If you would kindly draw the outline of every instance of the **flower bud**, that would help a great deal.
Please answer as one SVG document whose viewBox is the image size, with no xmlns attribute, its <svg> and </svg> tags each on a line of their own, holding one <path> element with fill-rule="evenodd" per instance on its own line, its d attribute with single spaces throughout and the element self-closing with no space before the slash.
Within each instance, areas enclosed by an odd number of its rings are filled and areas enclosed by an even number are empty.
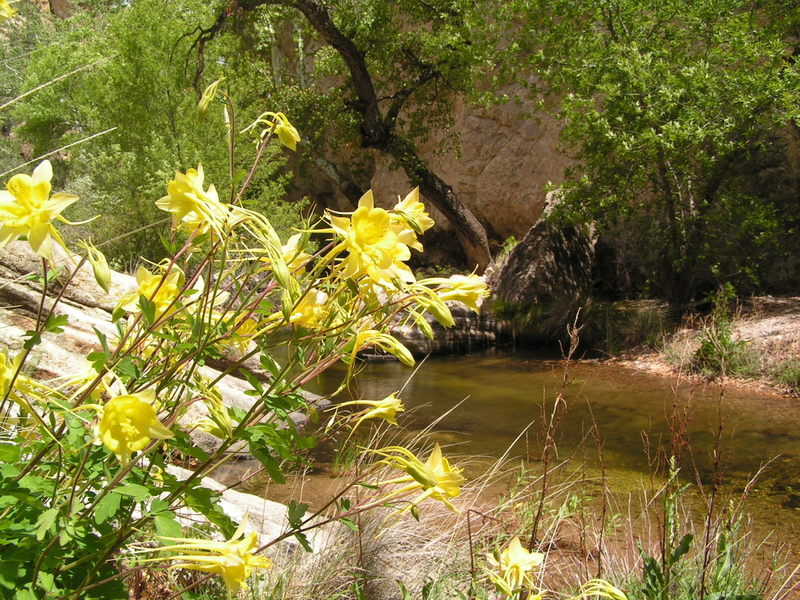
<svg viewBox="0 0 800 600">
<path fill-rule="evenodd" d="M 81 241 L 78 245 L 87 251 L 87 259 L 92 267 L 95 279 L 99 286 L 107 293 L 109 292 L 111 283 L 111 271 L 107 261 L 103 253 L 90 242 L 86 241 Z"/>
<path fill-rule="evenodd" d="M 198 119 L 203 120 L 207 114 L 211 104 L 215 98 L 217 93 L 217 90 L 220 84 L 225 78 L 221 77 L 208 86 L 204 91 L 198 104 L 197 109 Z"/>
</svg>

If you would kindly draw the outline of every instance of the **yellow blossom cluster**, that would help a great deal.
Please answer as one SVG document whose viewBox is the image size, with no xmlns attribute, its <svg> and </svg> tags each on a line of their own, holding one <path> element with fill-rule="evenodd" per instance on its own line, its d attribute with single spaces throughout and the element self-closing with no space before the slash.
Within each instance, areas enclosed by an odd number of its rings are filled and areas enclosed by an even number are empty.
<svg viewBox="0 0 800 600">
<path fill-rule="evenodd" d="M 497 570 L 488 573 L 490 578 L 499 590 L 509 596 L 524 588 L 533 589 L 536 585 L 533 577 L 535 569 L 541 566 L 545 558 L 543 553 L 529 551 L 522 546 L 518 537 L 514 537 L 502 551 L 488 555 L 488 563 Z"/>
<path fill-rule="evenodd" d="M 209 355 L 216 359 L 222 342 L 244 356 L 254 347 L 268 348 L 273 339 L 289 337 L 299 346 L 307 341 L 294 368 L 308 379 L 292 382 L 293 390 L 338 359 L 348 364 L 347 379 L 353 372 L 358 353 L 372 347 L 392 355 L 407 366 L 415 363 L 411 352 L 387 330 L 391 322 L 429 314 L 445 325 L 454 323 L 446 302 L 459 301 L 476 311 L 487 290 L 476 274 L 418 280 L 407 264 L 413 250 L 422 251 L 420 236 L 435 225 L 415 189 L 389 209 L 376 206 L 371 190 L 363 195 L 353 213 L 325 213 L 323 226 L 296 231 L 283 243 L 266 218 L 236 204 L 221 202 L 215 186 L 206 182 L 202 165 L 176 172 L 156 206 L 171 215 L 174 240 L 186 240 L 183 250 L 170 259 L 136 269 L 136 288 L 120 296 L 114 314 L 119 336 L 115 342 L 98 332 L 103 351 L 89 356 L 91 368 L 65 383 L 64 410 L 78 417 L 92 433 L 93 442 L 115 456 L 122 470 L 118 482 L 140 465 L 156 470 L 145 455 L 162 441 L 185 435 L 174 424 L 189 402 L 203 403 L 209 415 L 193 424 L 229 443 L 256 420 L 227 407 L 214 381 L 204 379 L 197 369 Z M 21 237 L 26 238 L 33 251 L 47 260 L 64 241 L 53 224 L 78 197 L 51 191 L 52 166 L 45 160 L 28 175 L 14 175 L 0 194 L 0 248 Z M 384 464 L 400 470 L 400 475 L 379 484 L 389 489 L 375 493 L 379 503 L 411 499 L 398 516 L 430 498 L 458 513 L 452 500 L 459 496 L 465 479 L 460 469 L 450 464 L 437 443 L 425 461 L 403 446 L 392 446 L 375 451 Z M 246 587 L 246 580 L 253 570 L 271 566 L 269 559 L 258 555 L 258 538 L 240 528 L 227 542 L 184 538 L 161 538 L 173 543 L 157 550 L 177 554 L 153 560 L 170 560 L 173 566 L 221 575 L 231 595 Z M 394 425 L 404 408 L 397 391 L 380 400 L 356 400 L 338 405 L 355 409 L 346 422 L 351 434 L 367 420 L 382 420 Z M 23 388 L 29 382 L 5 354 L 0 354 L 0 392 L 26 410 Z M 260 135 L 274 134 L 282 144 L 294 150 L 301 137 L 283 113 L 268 112 L 255 122 L 267 128 Z M 104 255 L 92 243 L 80 243 L 100 285 L 110 291 L 111 271 Z M 208 88 L 198 109 L 203 112 L 219 92 L 220 80 Z M 197 248 L 211 248 L 200 260 L 180 262 L 179 256 L 197 258 Z M 510 574 L 515 558 L 502 568 Z M 327 235 L 319 244 L 312 236 Z M 290 372 L 281 365 L 274 372 Z"/>
<path fill-rule="evenodd" d="M 17 11 L 11 6 L 9 0 L 0 0 L 0 23 L 12 18 L 15 16 Z"/>
<path fill-rule="evenodd" d="M 184 174 L 176 170 L 175 178 L 168 183 L 167 194 L 156 202 L 157 207 L 172 214 L 173 218 L 173 227 L 190 233 L 194 232 L 199 236 L 211 230 L 218 238 L 225 235 L 226 228 L 235 216 L 234 208 L 220 202 L 214 184 L 204 190 L 204 173 L 202 165 L 198 165 L 197 169 L 190 168 Z"/>
<path fill-rule="evenodd" d="M 407 449 L 401 446 L 390 446 L 373 452 L 384 457 L 381 462 L 397 468 L 406 473 L 404 476 L 384 481 L 378 485 L 383 486 L 399 485 L 400 486 L 389 493 L 386 499 L 418 490 L 423 490 L 407 507 L 401 510 L 399 514 L 407 511 L 429 497 L 442 502 L 453 512 L 459 512 L 449 499 L 459 496 L 465 479 L 461 474 L 461 469 L 451 466 L 448 460 L 443 455 L 438 442 L 426 462 L 423 462 Z"/>
<path fill-rule="evenodd" d="M 157 548 L 158 552 L 176 552 L 178 555 L 166 557 L 173 563 L 170 567 L 201 571 L 216 574 L 222 577 L 230 595 L 234 596 L 242 589 L 247 589 L 246 581 L 254 569 L 266 569 L 272 567 L 272 562 L 269 558 L 255 554 L 258 547 L 258 537 L 254 532 L 244 534 L 245 520 L 227 542 L 193 538 L 178 538 L 162 537 L 161 540 L 178 543 Z"/>
</svg>

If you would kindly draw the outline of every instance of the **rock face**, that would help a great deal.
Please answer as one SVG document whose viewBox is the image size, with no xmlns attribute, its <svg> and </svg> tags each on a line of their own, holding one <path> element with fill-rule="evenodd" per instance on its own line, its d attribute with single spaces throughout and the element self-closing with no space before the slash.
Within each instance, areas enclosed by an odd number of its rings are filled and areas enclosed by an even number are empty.
<svg viewBox="0 0 800 600">
<path fill-rule="evenodd" d="M 509 236 L 520 238 L 540 217 L 545 206 L 547 183 L 563 181 L 564 169 L 574 162 L 557 148 L 561 125 L 555 118 L 536 109 L 532 101 L 520 102 L 510 100 L 485 109 L 469 106 L 459 100 L 453 108 L 453 127 L 446 131 L 434 132 L 430 139 L 420 145 L 420 155 L 445 182 L 452 186 L 458 196 L 486 228 L 491 240 L 501 242 Z M 318 204 L 340 210 L 354 209 L 352 193 L 348 199 L 342 191 L 340 174 L 344 174 L 358 185 L 373 188 L 377 206 L 388 207 L 413 187 L 403 171 L 393 167 L 391 159 L 377 151 L 346 153 L 336 159 L 337 164 L 313 168 L 304 181 L 295 182 L 299 195 L 307 194 Z M 422 260 L 427 264 L 445 264 L 456 256 L 458 247 L 443 216 L 431 210 L 438 226 L 421 238 L 426 249 Z M 511 98 L 525 95 L 522 86 L 509 86 L 499 94 Z M 458 140 L 458 149 L 454 148 L 454 140 Z M 353 169 L 349 161 L 360 166 Z"/>
<path fill-rule="evenodd" d="M 452 130 L 436 136 L 421 146 L 421 154 L 443 180 L 447 182 L 486 227 L 491 237 L 501 241 L 509 236 L 521 237 L 539 219 L 545 206 L 546 186 L 549 181 L 561 182 L 565 168 L 572 162 L 565 154 L 557 151 L 560 124 L 555 118 L 543 114 L 535 119 L 527 115 L 536 111 L 532 103 L 509 101 L 486 109 L 470 107 L 458 102 L 454 108 Z M 371 182 L 376 198 L 391 202 L 411 186 L 402 172 L 390 169 L 390 163 L 384 156 L 376 155 L 376 169 Z M 522 87 L 514 86 L 500 92 L 510 98 L 523 94 Z M 460 152 L 442 151 L 452 139 L 459 139 Z M 441 216 L 433 216 L 444 230 L 448 227 Z"/>
<path fill-rule="evenodd" d="M 432 340 L 428 339 L 419 328 L 413 325 L 405 325 L 393 327 L 391 332 L 393 336 L 406 346 L 415 357 L 420 357 L 432 354 L 463 354 L 494 345 L 496 338 L 494 319 L 488 315 L 474 313 L 465 306 L 458 303 L 448 303 L 455 323 L 454 327 L 448 328 L 442 327 L 431 315 L 426 315 L 426 319 L 431 326 L 434 336 Z"/>
<path fill-rule="evenodd" d="M 530 229 L 522 241 L 515 246 L 493 281 L 493 297 L 502 303 L 523 307 L 539 304 L 549 304 L 561 301 L 578 301 L 586 295 L 590 287 L 594 255 L 594 244 L 585 231 L 574 226 L 557 226 L 545 221 L 541 221 Z"/>
<path fill-rule="evenodd" d="M 99 331 L 112 341 L 118 333 L 111 321 L 111 314 L 119 297 L 137 287 L 134 277 L 116 272 L 112 272 L 112 286 L 109 294 L 105 294 L 96 283 L 90 267 L 86 263 L 66 288 L 56 310 L 56 314 L 66 316 L 68 320 L 64 332 L 58 335 L 45 333 L 40 344 L 33 350 L 26 364 L 31 366 L 36 377 L 46 379 L 73 376 L 84 371 L 87 354 L 101 349 L 96 332 Z M 25 332 L 34 329 L 40 298 L 40 285 L 27 276 L 41 271 L 39 259 L 32 253 L 27 242 L 15 241 L 0 252 L 0 350 L 7 349 L 14 355 L 22 348 Z M 252 388 L 245 380 L 230 375 L 220 376 L 229 364 L 218 364 L 218 370 L 204 365 L 197 371 L 210 380 L 217 381 L 216 386 L 227 405 L 247 411 L 254 405 L 255 398 L 247 393 Z M 52 304 L 51 294 L 61 292 L 68 275 L 77 263 L 77 259 L 68 256 L 57 246 L 53 264 L 61 272 L 49 284 L 50 293 L 43 307 L 48 310 Z M 197 445 L 209 452 L 219 447 L 218 439 L 197 429 L 191 429 L 190 434 Z M 195 424 L 208 414 L 203 403 L 195 401 L 181 418 L 185 424 Z M 290 416 L 298 427 L 306 423 L 306 416 L 291 412 Z M 312 394 L 307 394 L 307 398 L 320 408 L 325 403 Z M 244 451 L 241 445 L 231 447 L 230 452 L 236 454 Z"/>
</svg>

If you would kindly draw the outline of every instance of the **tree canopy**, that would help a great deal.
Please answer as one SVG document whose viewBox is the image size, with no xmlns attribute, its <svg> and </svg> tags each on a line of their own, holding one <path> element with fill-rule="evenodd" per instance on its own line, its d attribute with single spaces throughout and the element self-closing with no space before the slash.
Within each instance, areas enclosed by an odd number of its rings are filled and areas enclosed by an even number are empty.
<svg viewBox="0 0 800 600">
<path fill-rule="evenodd" d="M 693 2 L 630 0 L 586 2 L 526 0 L 520 3 L 524 33 L 519 39 L 540 76 L 542 93 L 557 98 L 557 112 L 564 122 L 563 139 L 574 151 L 578 162 L 559 187 L 563 198 L 562 211 L 574 219 L 597 222 L 605 231 L 629 243 L 652 287 L 677 300 L 689 299 L 717 281 L 755 276 L 786 233 L 798 222 L 797 209 L 786 215 L 785 198 L 753 186 L 766 154 L 779 150 L 783 135 L 796 135 L 800 104 L 800 74 L 796 60 L 800 14 L 797 4 L 735 0 Z"/>
<path fill-rule="evenodd" d="M 220 10 L 216 21 L 199 36 L 198 48 L 203 52 L 218 34 L 234 27 L 244 27 L 254 37 L 265 31 L 278 38 L 281 32 L 291 32 L 298 41 L 273 73 L 277 92 L 295 112 L 300 109 L 299 121 L 318 124 L 324 114 L 325 127 L 311 127 L 311 153 L 331 166 L 330 156 L 344 148 L 366 148 L 385 153 L 447 218 L 455 231 L 469 266 L 485 267 L 491 259 L 486 231 L 449 185 L 434 172 L 418 152 L 418 145 L 434 130 L 448 129 L 452 120 L 452 101 L 459 96 L 478 102 L 490 98 L 501 70 L 497 49 L 504 32 L 502 3 L 441 0 L 432 1 L 407 0 L 389 3 L 376 0 L 354 0 L 329 3 L 312 0 L 248 0 L 237 4 L 238 11 Z M 360 186 L 351 179 L 336 177 L 351 200 L 356 200 Z M 494 19 L 485 18 L 490 5 Z"/>
<path fill-rule="evenodd" d="M 97 134 L 103 134 L 55 155 L 58 173 L 70 191 L 86 199 L 70 215 L 73 220 L 100 213 L 102 218 L 88 226 L 89 234 L 103 242 L 162 218 L 154 206 L 176 168 L 184 169 L 202 164 L 207 176 L 225 195 L 230 167 L 225 146 L 226 127 L 220 111 L 215 111 L 201 124 L 197 117 L 198 93 L 192 86 L 195 68 L 185 61 L 192 41 L 190 24 L 210 18 L 209 6 L 192 1 L 166 4 L 152 0 L 139 0 L 130 4 L 81 9 L 65 20 L 38 15 L 53 31 L 34 49 L 19 88 L 27 91 L 69 73 L 76 72 L 13 105 L 12 120 L 17 123 L 15 134 L 30 146 L 28 153 L 38 156 Z M 239 38 L 223 37 L 208 61 L 232 63 L 224 84 L 239 102 L 238 122 L 244 126 L 270 106 L 260 83 L 264 75 L 261 65 L 238 59 Z M 297 209 L 282 203 L 287 178 L 277 170 L 283 163 L 278 154 L 263 163 L 245 201 L 262 209 L 268 205 L 277 227 L 296 221 Z M 119 267 L 141 254 L 155 260 L 164 253 L 157 234 L 167 228 L 139 232 L 110 245 Z M 255 153 L 255 145 L 242 144 L 237 150 L 234 170 L 248 167 Z M 9 168 L 20 164 L 17 156 L 6 158 Z"/>
<path fill-rule="evenodd" d="M 552 106 L 563 122 L 563 141 L 576 160 L 565 181 L 553 183 L 561 200 L 556 216 L 593 224 L 621 247 L 637 284 L 629 293 L 662 295 L 680 301 L 696 298 L 725 280 L 756 289 L 766 267 L 789 248 L 800 218 L 796 204 L 797 184 L 786 169 L 790 148 L 799 144 L 800 77 L 797 64 L 800 10 L 790 2 L 642 0 L 552 1 L 380 0 L 245 0 L 229 5 L 183 0 L 168 6 L 149 0 L 126 3 L 87 3 L 66 19 L 36 19 L 36 11 L 27 5 L 28 18 L 7 36 L 4 52 L 23 56 L 4 81 L 6 97 L 35 88 L 73 70 L 80 71 L 18 102 L 7 125 L 34 156 L 102 132 L 101 136 L 59 154 L 56 172 L 73 192 L 89 197 L 106 212 L 143 226 L 153 215 L 153 204 L 176 165 L 188 168 L 202 162 L 210 180 L 222 182 L 252 160 L 255 146 L 239 145 L 233 169 L 216 143 L 227 130 L 219 112 L 199 126 L 193 108 L 203 88 L 218 78 L 239 104 L 234 126 L 244 125 L 264 110 L 285 111 L 302 132 L 299 159 L 282 169 L 280 158 L 266 163 L 249 189 L 247 201 L 270 207 L 276 217 L 298 209 L 280 201 L 291 173 L 323 173 L 354 204 L 369 187 L 375 152 L 387 156 L 452 223 L 466 265 L 485 266 L 491 259 L 486 231 L 449 184 L 432 169 L 419 147 L 435 132 L 446 153 L 458 148 L 451 131 L 455 99 L 482 105 L 497 101 L 501 83 L 535 81 L 525 101 L 536 111 Z M 132 243 L 159 251 L 157 236 L 142 232 Z M 36 28 L 48 27 L 48 43 L 34 42 Z M 3 159 L 11 168 L 20 161 L 10 156 Z M 103 234 L 115 231 L 112 219 Z"/>
</svg>

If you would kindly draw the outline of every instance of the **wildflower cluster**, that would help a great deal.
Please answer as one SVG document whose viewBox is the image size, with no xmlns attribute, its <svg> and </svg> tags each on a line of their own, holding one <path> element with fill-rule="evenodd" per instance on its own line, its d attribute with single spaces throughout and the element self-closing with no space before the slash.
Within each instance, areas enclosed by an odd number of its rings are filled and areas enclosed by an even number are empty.
<svg viewBox="0 0 800 600">
<path fill-rule="evenodd" d="M 541 586 L 542 567 L 547 557 L 544 553 L 530 551 L 523 547 L 519 538 L 515 536 L 502 550 L 496 549 L 487 556 L 487 564 L 484 570 L 489 580 L 504 598 L 527 598 L 531 600 L 543 600 L 550 595 Z M 604 579 L 596 578 L 588 581 L 582 585 L 576 594 L 568 598 L 568 600 L 590 600 L 596 598 L 611 600 L 628 600 L 625 593 Z"/>
<path fill-rule="evenodd" d="M 453 322 L 447 302 L 460 301 L 475 308 L 487 291 L 476 275 L 418 280 L 407 264 L 412 252 L 423 250 L 419 236 L 434 225 L 415 189 L 391 208 L 379 208 L 369 191 L 352 213 L 325 213 L 320 222 L 306 224 L 282 241 L 264 216 L 234 202 L 223 202 L 201 166 L 176 172 L 156 206 L 171 215 L 171 254 L 158 263 L 140 265 L 125 292 L 123 278 L 110 270 L 100 243 L 79 242 L 82 256 L 72 256 L 55 222 L 70 223 L 60 214 L 79 198 L 51 190 L 52 166 L 45 160 L 30 174 L 13 175 L 0 195 L 0 248 L 22 238 L 43 261 L 40 283 L 50 280 L 63 253 L 68 256 L 60 285 L 68 285 L 87 261 L 101 290 L 116 294 L 111 320 L 95 327 L 98 340 L 77 372 L 47 382 L 26 375 L 26 364 L 43 341 L 58 335 L 69 325 L 57 302 L 44 301 L 20 348 L 0 353 L 0 508 L 4 521 L 21 527 L 0 528 L 0 550 L 8 566 L 0 583 L 33 593 L 44 585 L 54 595 L 98 593 L 108 598 L 125 597 L 119 565 L 140 554 L 139 569 L 156 562 L 220 576 L 232 595 L 245 588 L 249 575 L 272 564 L 259 550 L 269 542 L 233 523 L 218 507 L 216 493 L 200 492 L 194 479 L 179 481 L 167 468 L 175 460 L 191 464 L 198 474 L 211 475 L 233 445 L 246 447 L 274 480 L 283 480 L 282 464 L 315 443 L 286 417 L 293 410 L 315 412 L 298 390 L 337 361 L 347 363 L 344 387 L 355 370 L 360 352 L 369 349 L 386 352 L 409 366 L 415 362 L 411 352 L 391 334 L 390 325 L 411 320 L 430 334 L 426 313 L 447 326 Z M 425 463 L 404 447 L 391 447 L 376 451 L 384 463 L 403 471 L 399 477 L 382 482 L 362 507 L 408 501 L 398 516 L 429 497 L 453 509 L 464 478 L 436 447 Z M 354 430 L 376 420 L 396 425 L 403 402 L 395 392 L 382 400 L 353 400 L 337 408 L 329 431 Z M 298 133 L 282 112 L 262 114 L 251 127 L 261 147 L 273 137 L 292 150 L 301 141 Z M 225 542 L 184 537 L 177 511 L 187 506 L 205 515 Z M 206 365 L 227 364 L 226 372 L 245 372 L 250 401 L 243 409 L 232 406 L 224 387 L 226 375 Z M 217 439 L 213 452 L 197 444 L 199 431 Z M 206 107 L 221 94 L 219 82 L 200 99 Z M 142 545 L 154 525 L 162 547 Z M 302 539 L 305 524 L 301 519 L 291 526 Z M 243 365 L 249 360 L 258 363 L 259 377 Z M 223 93 L 227 111 L 234 108 Z"/>
</svg>

